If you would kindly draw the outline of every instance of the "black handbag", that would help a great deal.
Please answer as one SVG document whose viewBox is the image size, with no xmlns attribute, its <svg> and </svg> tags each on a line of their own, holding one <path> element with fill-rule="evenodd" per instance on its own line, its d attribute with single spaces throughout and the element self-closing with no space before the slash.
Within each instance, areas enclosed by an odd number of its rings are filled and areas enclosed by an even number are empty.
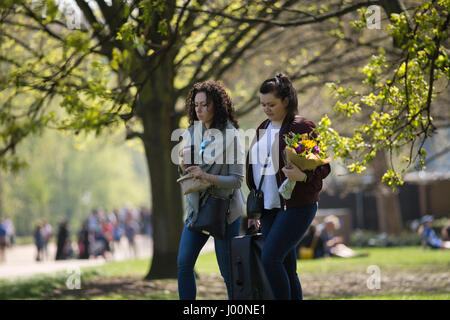
<svg viewBox="0 0 450 320">
<path fill-rule="evenodd" d="M 262 192 L 259 187 L 258 190 L 252 189 L 249 194 L 247 200 L 247 215 L 248 219 L 260 219 L 262 213 L 264 208 L 264 201 L 263 192 Z"/>
<path fill-rule="evenodd" d="M 196 221 L 192 221 L 188 224 L 187 228 L 192 231 L 201 232 L 205 234 L 210 235 L 217 239 L 222 240 L 225 238 L 227 219 L 229 213 L 232 196 L 232 193 L 228 198 L 224 198 L 214 194 L 209 194 L 208 198 L 205 203 L 200 209 L 198 213 Z"/>
<path fill-rule="evenodd" d="M 261 179 L 258 187 L 255 191 L 255 189 L 250 190 L 250 192 L 247 198 L 247 215 L 248 219 L 260 219 L 261 216 L 264 209 L 264 197 L 263 193 L 261 189 L 262 185 L 264 179 L 266 166 L 269 158 L 269 154 L 268 157 L 264 166 L 264 171 L 261 177 Z"/>
</svg>

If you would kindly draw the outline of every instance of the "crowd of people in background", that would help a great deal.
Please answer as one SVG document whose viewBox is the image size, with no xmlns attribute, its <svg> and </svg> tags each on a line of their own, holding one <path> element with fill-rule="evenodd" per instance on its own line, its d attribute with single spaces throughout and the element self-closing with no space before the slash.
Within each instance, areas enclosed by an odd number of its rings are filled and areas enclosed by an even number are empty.
<svg viewBox="0 0 450 320">
<path fill-rule="evenodd" d="M 152 237 L 151 212 L 146 206 L 139 209 L 124 208 L 121 210 L 114 209 L 111 213 L 107 214 L 100 209 L 93 209 L 89 217 L 83 222 L 82 227 L 77 236 L 78 258 L 83 259 L 87 259 L 94 257 L 102 256 L 108 260 L 120 246 L 123 238 L 125 238 L 129 248 L 130 257 L 137 257 L 136 234 L 142 234 Z M 64 244 L 66 240 L 62 238 L 57 240 L 61 245 L 63 258 L 71 253 L 63 248 L 69 244 Z"/>
<path fill-rule="evenodd" d="M 68 219 L 61 219 L 58 224 L 56 234 L 51 224 L 45 219 L 40 220 L 35 226 L 33 230 L 33 238 L 36 249 L 35 261 L 74 259 L 86 259 L 95 258 L 101 256 L 107 259 L 113 257 L 115 250 L 123 246 L 128 246 L 128 257 L 132 258 L 136 258 L 138 254 L 136 242 L 136 235 L 141 234 L 152 238 L 151 212 L 147 207 L 143 206 L 139 208 L 125 207 L 121 209 L 115 209 L 111 212 L 106 212 L 101 208 L 92 209 L 88 217 L 84 220 L 80 229 L 75 234 L 71 233 Z M 6 262 L 5 253 L 7 248 L 13 246 L 15 237 L 15 233 L 14 224 L 9 216 L 4 219 L 0 219 L 0 263 Z M 47 246 L 54 236 L 55 237 L 56 247 L 56 253 L 55 257 L 51 257 Z"/>
</svg>

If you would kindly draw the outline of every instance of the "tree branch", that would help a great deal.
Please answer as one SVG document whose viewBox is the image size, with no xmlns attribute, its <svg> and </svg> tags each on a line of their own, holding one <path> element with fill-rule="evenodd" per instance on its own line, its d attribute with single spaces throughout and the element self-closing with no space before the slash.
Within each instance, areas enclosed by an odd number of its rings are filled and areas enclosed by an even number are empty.
<svg viewBox="0 0 450 320">
<path fill-rule="evenodd" d="M 261 24 L 265 24 L 274 26 L 285 27 L 289 27 L 305 25 L 316 23 L 319 23 L 334 17 L 338 17 L 354 11 L 362 7 L 371 5 L 375 5 L 379 4 L 379 0 L 368 0 L 363 2 L 352 5 L 343 9 L 339 10 L 329 13 L 316 16 L 312 16 L 307 19 L 303 19 L 286 22 L 271 20 L 273 19 L 257 18 L 250 18 L 238 17 L 227 14 L 217 11 L 212 11 L 190 8 L 186 9 L 191 11 L 201 13 L 205 13 L 209 14 L 213 18 L 219 16 L 229 19 L 233 21 L 244 23 Z"/>
</svg>

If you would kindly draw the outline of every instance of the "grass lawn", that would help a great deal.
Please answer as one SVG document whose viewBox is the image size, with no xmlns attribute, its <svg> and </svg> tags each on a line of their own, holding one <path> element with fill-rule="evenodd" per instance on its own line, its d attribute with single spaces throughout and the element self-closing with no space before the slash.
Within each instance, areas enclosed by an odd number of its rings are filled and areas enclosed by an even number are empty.
<svg viewBox="0 0 450 320">
<path fill-rule="evenodd" d="M 299 261 L 298 266 L 298 271 L 308 273 L 348 272 L 361 271 L 366 272 L 368 266 L 372 265 L 376 265 L 383 271 L 426 271 L 441 271 L 445 272 L 450 270 L 450 251 L 442 250 L 432 250 L 430 249 L 424 250 L 420 247 L 396 247 L 394 248 L 373 248 L 353 249 L 359 253 L 368 253 L 367 257 L 347 259 L 334 258 L 330 259 L 322 259 Z"/>
<path fill-rule="evenodd" d="M 356 251 L 369 253 L 367 257 L 347 259 L 336 258 L 298 261 L 298 271 L 305 299 L 385 299 L 390 300 L 425 299 L 450 299 L 450 251 L 438 250 L 423 250 L 419 247 L 398 247 L 396 248 L 379 248 L 357 249 Z M 0 280 L 0 299 L 177 299 L 177 279 L 146 281 L 142 280 L 149 268 L 149 259 L 142 259 L 119 262 L 109 262 L 99 267 L 82 268 L 81 290 L 68 290 L 65 284 L 68 276 L 64 273 L 35 276 L 19 280 Z M 195 269 L 201 278 L 197 281 L 198 299 L 226 299 L 226 290 L 218 269 L 215 253 L 200 255 Z M 368 289 L 367 281 L 371 275 L 366 269 L 373 264 L 379 268 L 381 279 L 379 289 Z"/>
</svg>

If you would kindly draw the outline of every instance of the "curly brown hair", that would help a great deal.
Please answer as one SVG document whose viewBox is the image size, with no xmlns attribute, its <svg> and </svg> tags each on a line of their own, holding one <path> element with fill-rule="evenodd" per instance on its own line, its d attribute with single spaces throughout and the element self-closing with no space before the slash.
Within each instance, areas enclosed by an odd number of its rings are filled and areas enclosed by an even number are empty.
<svg viewBox="0 0 450 320">
<path fill-rule="evenodd" d="M 235 128 L 239 128 L 238 123 L 235 117 L 235 111 L 232 104 L 232 100 L 227 93 L 222 83 L 210 80 L 202 82 L 196 83 L 190 91 L 186 99 L 186 108 L 189 119 L 189 123 L 191 126 L 194 122 L 199 120 L 195 111 L 195 97 L 197 93 L 202 92 L 206 94 L 208 102 L 213 102 L 214 116 L 211 128 L 215 128 L 223 131 L 226 127 L 227 120 L 230 120 Z"/>
</svg>

